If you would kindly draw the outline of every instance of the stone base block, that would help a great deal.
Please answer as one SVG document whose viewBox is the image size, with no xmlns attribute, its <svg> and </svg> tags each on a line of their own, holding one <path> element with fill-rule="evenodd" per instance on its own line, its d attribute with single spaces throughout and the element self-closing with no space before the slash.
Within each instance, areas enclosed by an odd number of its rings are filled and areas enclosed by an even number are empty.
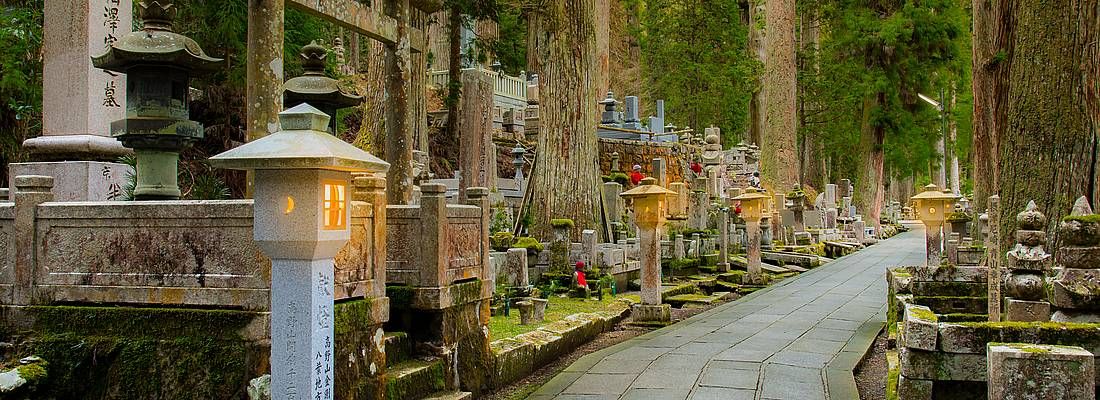
<svg viewBox="0 0 1100 400">
<path fill-rule="evenodd" d="M 667 322 L 671 320 L 671 306 L 668 304 L 652 305 L 636 304 L 632 306 L 632 320 L 638 322 Z"/>
<path fill-rule="evenodd" d="M 1051 314 L 1050 303 L 1042 301 L 1028 301 L 1005 298 L 1004 309 L 1004 319 L 1007 321 L 1031 322 L 1038 321 L 1049 321 Z"/>
<path fill-rule="evenodd" d="M 1009 343 L 1007 344 L 990 344 L 987 348 L 989 398 L 1005 400 L 1044 399 L 1073 400 L 1095 399 L 1095 378 L 1093 354 L 1079 347 Z"/>
<path fill-rule="evenodd" d="M 910 379 L 899 375 L 897 393 L 899 400 L 932 400 L 933 381 L 927 380 Z"/>
<path fill-rule="evenodd" d="M 128 176 L 134 173 L 132 168 L 128 165 L 110 162 L 88 161 L 64 161 L 60 162 L 45 162 L 13 163 L 9 165 L 9 188 L 14 187 L 14 177 L 22 175 L 42 175 L 54 177 L 54 185 L 52 191 L 55 201 L 63 202 L 68 201 L 100 201 L 123 200 L 125 188 L 127 184 Z"/>
<path fill-rule="evenodd" d="M 1093 311 L 1067 310 L 1059 310 L 1054 312 L 1051 317 L 1051 321 L 1056 322 L 1085 323 L 1100 323 L 1100 313 Z"/>
<path fill-rule="evenodd" d="M 123 146 L 121 142 L 112 137 L 83 134 L 81 135 L 46 135 L 28 139 L 22 143 L 23 149 L 31 155 L 33 161 L 89 160 L 114 160 L 121 156 L 133 154 L 132 150 Z"/>
</svg>

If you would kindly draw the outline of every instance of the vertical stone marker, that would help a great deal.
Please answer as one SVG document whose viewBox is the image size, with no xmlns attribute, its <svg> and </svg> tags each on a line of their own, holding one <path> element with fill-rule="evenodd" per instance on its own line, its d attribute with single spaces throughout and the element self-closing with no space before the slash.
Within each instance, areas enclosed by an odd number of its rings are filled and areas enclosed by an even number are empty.
<svg viewBox="0 0 1100 400">
<path fill-rule="evenodd" d="M 987 344 L 988 398 L 992 400 L 1019 400 L 1042 399 L 1071 400 L 1095 400 L 1095 377 L 1094 354 L 1079 347 L 1015 343 L 995 344 Z"/>
<path fill-rule="evenodd" d="M 271 354 L 272 398 L 278 400 L 301 399 L 333 399 L 334 379 L 333 320 L 334 256 L 350 238 L 351 172 L 385 173 L 389 167 L 387 163 L 327 133 L 329 116 L 305 103 L 280 113 L 281 131 L 212 157 L 209 162 L 216 167 L 255 171 L 254 239 L 271 261 Z"/>
<path fill-rule="evenodd" d="M 25 175 L 47 175 L 55 178 L 53 192 L 57 201 L 97 201 L 121 199 L 126 176 L 131 170 L 127 165 L 111 162 L 131 151 L 110 136 L 110 122 L 124 117 L 126 105 L 126 75 L 101 70 L 92 66 L 91 58 L 132 30 L 132 0 L 75 0 L 45 2 L 43 20 L 43 102 L 42 136 L 25 140 L 22 146 L 34 162 L 10 164 L 10 177 Z M 8 186 L 14 188 L 13 180 Z"/>
<path fill-rule="evenodd" d="M 667 212 L 667 196 L 676 194 L 656 184 L 656 179 L 648 177 L 641 181 L 639 186 L 620 194 L 624 198 L 633 200 L 635 222 L 639 229 L 639 258 L 641 266 L 641 304 L 634 305 L 632 314 L 635 321 L 649 321 L 666 322 L 671 320 L 670 305 L 662 303 L 659 228 L 665 223 Z"/>
<path fill-rule="evenodd" d="M 1006 267 L 1008 274 L 1005 280 L 1004 320 L 1029 322 L 1050 320 L 1050 304 L 1044 298 L 1045 277 L 1051 255 L 1043 248 L 1047 241 L 1046 233 L 1047 219 L 1038 209 L 1034 201 L 1030 201 L 1025 210 L 1017 215 L 1016 246 L 1006 254 Z"/>
<path fill-rule="evenodd" d="M 986 248 L 987 252 L 988 273 L 988 320 L 992 322 L 997 322 L 1001 321 L 1001 284 L 1002 280 L 1000 243 L 998 234 L 999 232 L 999 223 L 998 218 L 1000 210 L 1000 199 L 998 195 L 994 195 L 988 198 L 988 216 L 994 220 L 988 221 L 989 227 L 989 241 Z"/>
</svg>

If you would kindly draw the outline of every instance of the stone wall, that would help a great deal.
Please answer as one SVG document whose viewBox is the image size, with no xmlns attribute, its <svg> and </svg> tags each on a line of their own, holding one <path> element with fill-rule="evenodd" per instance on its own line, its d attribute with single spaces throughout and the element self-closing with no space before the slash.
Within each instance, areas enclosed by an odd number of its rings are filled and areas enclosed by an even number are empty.
<svg viewBox="0 0 1100 400">
<path fill-rule="evenodd" d="M 687 161 L 677 149 L 681 145 L 677 143 L 654 142 L 616 139 L 599 138 L 599 159 L 601 174 L 608 175 L 612 173 L 612 153 L 617 152 L 620 156 L 620 172 L 629 173 L 633 165 L 640 165 L 644 174 L 648 176 L 652 174 L 652 159 L 657 158 L 665 158 L 667 165 L 666 175 L 669 182 L 683 182 L 685 172 L 688 166 Z"/>
</svg>

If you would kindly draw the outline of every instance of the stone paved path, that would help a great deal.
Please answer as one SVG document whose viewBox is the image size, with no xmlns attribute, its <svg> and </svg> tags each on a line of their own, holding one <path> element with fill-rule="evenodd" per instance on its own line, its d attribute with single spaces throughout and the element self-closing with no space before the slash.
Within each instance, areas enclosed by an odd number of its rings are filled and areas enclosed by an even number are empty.
<svg viewBox="0 0 1100 400">
<path fill-rule="evenodd" d="M 923 230 L 915 229 L 733 302 L 714 308 L 675 325 L 654 331 L 581 358 L 540 388 L 528 399 L 680 399 L 716 399 L 729 400 L 752 399 L 859 399 L 852 371 L 885 322 L 885 267 L 899 265 L 915 265 L 923 262 Z"/>
</svg>

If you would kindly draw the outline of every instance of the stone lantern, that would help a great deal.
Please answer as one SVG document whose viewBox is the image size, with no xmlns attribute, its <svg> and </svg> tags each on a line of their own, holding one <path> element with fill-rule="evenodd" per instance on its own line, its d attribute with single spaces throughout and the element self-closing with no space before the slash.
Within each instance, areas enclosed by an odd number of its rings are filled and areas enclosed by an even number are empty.
<svg viewBox="0 0 1100 400">
<path fill-rule="evenodd" d="M 174 4 L 169 0 L 141 1 L 138 6 L 139 16 L 143 22 L 142 30 L 125 34 L 110 46 L 104 54 L 92 58 L 93 65 L 98 68 L 126 74 L 127 101 L 125 118 L 111 123 L 111 134 L 125 146 L 135 149 L 136 161 L 136 184 L 134 195 L 137 200 L 155 200 L 178 199 L 181 194 L 177 180 L 177 167 L 180 150 L 203 138 L 203 127 L 199 122 L 189 120 L 189 80 L 193 72 L 204 72 L 216 69 L 222 60 L 207 56 L 195 41 L 185 36 L 172 32 L 172 24 L 175 14 Z"/>
<path fill-rule="evenodd" d="M 302 47 L 300 55 L 304 71 L 303 75 L 287 80 L 284 87 L 285 106 L 289 108 L 304 103 L 308 103 L 331 116 L 328 131 L 334 135 L 337 131 L 337 110 L 360 105 L 363 100 L 361 96 L 345 92 L 341 87 L 338 81 L 325 75 L 325 60 L 328 50 L 314 41 Z"/>
<path fill-rule="evenodd" d="M 770 197 L 760 193 L 754 188 L 747 188 L 744 193 L 731 199 L 741 203 L 741 217 L 746 223 L 747 237 L 747 256 L 748 272 L 745 278 L 746 283 L 758 284 L 762 283 L 761 262 L 761 232 L 760 221 L 764 214 L 764 201 Z"/>
<path fill-rule="evenodd" d="M 639 258 L 641 265 L 641 304 L 635 305 L 632 313 L 635 321 L 667 321 L 671 320 L 670 305 L 662 304 L 661 289 L 661 276 L 659 230 L 667 219 L 667 197 L 676 193 L 657 185 L 655 177 L 647 177 L 642 180 L 637 187 L 622 193 L 621 197 L 632 200 L 633 204 L 635 222 L 639 229 Z"/>
<path fill-rule="evenodd" d="M 942 191 L 934 184 L 925 185 L 925 190 L 911 198 L 915 203 L 915 210 L 918 217 L 926 227 L 926 245 L 927 255 L 926 262 L 928 266 L 938 266 L 941 261 L 943 239 L 942 228 L 947 216 L 952 209 L 955 201 L 960 197 L 951 193 Z"/>
<path fill-rule="evenodd" d="M 212 157 L 209 162 L 216 167 L 254 171 L 254 241 L 271 260 L 271 356 L 272 394 L 296 393 L 302 398 L 332 398 L 334 326 L 333 313 L 334 257 L 350 238 L 351 182 L 353 172 L 385 173 L 390 164 L 327 133 L 329 117 L 309 104 L 303 104 L 279 113 L 281 129 L 275 133 Z"/>
</svg>

